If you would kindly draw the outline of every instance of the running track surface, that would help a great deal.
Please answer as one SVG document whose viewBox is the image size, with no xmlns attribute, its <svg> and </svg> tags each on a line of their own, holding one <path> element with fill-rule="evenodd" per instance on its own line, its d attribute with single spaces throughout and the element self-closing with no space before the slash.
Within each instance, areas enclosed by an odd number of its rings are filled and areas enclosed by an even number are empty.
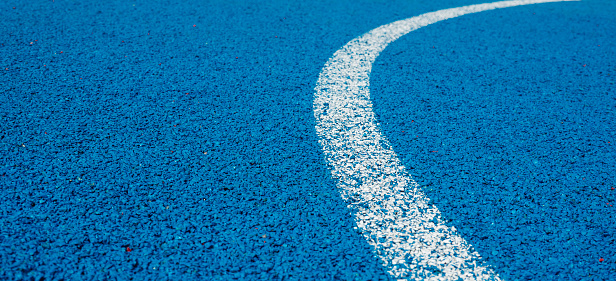
<svg viewBox="0 0 616 281">
<path fill-rule="evenodd" d="M 20 280 L 199 279 L 320 279 L 371 280 L 392 278 L 359 230 L 319 145 L 313 109 L 314 91 L 321 70 L 334 53 L 352 39 L 384 24 L 443 9 L 481 3 L 476 1 L 337 1 L 333 2 L 241 1 L 7 1 L 0 3 L 0 267 L 0 279 Z M 616 275 L 615 212 L 616 98 L 614 84 L 616 72 L 616 4 L 611 1 L 589 0 L 577 2 L 540 4 L 478 13 L 444 21 L 416 30 L 390 44 L 375 61 L 370 76 L 371 99 L 380 128 L 405 167 L 444 218 L 503 280 L 608 280 Z"/>
</svg>

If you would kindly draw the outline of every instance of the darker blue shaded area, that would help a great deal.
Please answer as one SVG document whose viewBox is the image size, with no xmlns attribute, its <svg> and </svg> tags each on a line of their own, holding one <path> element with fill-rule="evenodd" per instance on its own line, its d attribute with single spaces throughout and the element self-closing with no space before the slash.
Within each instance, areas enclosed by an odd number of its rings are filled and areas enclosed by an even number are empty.
<svg viewBox="0 0 616 281">
<path fill-rule="evenodd" d="M 414 32 L 390 45 L 379 57 L 372 71 L 371 91 L 376 113 L 386 136 L 413 177 L 447 220 L 505 280 L 610 280 L 616 271 L 615 255 L 616 185 L 614 168 L 616 164 L 616 90 L 616 41 L 612 35 L 616 32 L 615 7 L 612 3 L 591 1 L 576 3 L 553 3 L 486 12 L 442 22 Z"/>
</svg>

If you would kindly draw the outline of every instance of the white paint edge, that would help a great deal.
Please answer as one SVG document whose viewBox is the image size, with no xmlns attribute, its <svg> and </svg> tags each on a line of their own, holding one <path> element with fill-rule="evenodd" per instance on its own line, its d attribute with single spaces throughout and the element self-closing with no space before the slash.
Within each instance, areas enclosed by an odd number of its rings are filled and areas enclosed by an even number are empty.
<svg viewBox="0 0 616 281">
<path fill-rule="evenodd" d="M 432 12 L 381 26 L 351 41 L 336 52 L 321 71 L 315 90 L 314 115 L 317 121 L 316 129 L 326 160 L 332 167 L 332 173 L 343 198 L 353 212 L 358 229 L 365 237 L 392 276 L 399 279 L 434 280 L 501 280 L 494 270 L 483 264 L 479 255 L 463 238 L 458 235 L 455 228 L 445 225 L 438 210 L 428 199 L 400 162 L 388 141 L 381 133 L 372 108 L 369 89 L 369 77 L 373 63 L 382 50 L 390 43 L 412 31 L 436 22 L 472 13 L 502 8 L 541 3 L 571 1 L 577 0 L 514 0 L 466 6 Z"/>
</svg>

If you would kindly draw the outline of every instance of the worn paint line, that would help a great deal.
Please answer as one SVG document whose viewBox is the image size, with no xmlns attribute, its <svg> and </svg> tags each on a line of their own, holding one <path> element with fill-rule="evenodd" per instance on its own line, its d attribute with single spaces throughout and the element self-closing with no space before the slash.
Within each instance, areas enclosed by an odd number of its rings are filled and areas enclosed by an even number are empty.
<svg viewBox="0 0 616 281">
<path fill-rule="evenodd" d="M 315 89 L 314 114 L 317 121 L 316 128 L 325 157 L 332 170 L 342 197 L 354 213 L 357 226 L 393 277 L 401 279 L 434 280 L 500 280 L 494 270 L 481 262 L 479 254 L 457 233 L 455 228 L 448 226 L 443 222 L 439 211 L 427 198 L 399 160 L 388 141 L 381 132 L 370 102 L 369 77 L 373 62 L 389 43 L 412 31 L 436 22 L 472 13 L 502 8 L 541 3 L 571 1 L 567 0 L 514 0 L 452 8 L 428 13 L 379 27 L 351 41 L 335 53 L 322 70 Z"/>
</svg>

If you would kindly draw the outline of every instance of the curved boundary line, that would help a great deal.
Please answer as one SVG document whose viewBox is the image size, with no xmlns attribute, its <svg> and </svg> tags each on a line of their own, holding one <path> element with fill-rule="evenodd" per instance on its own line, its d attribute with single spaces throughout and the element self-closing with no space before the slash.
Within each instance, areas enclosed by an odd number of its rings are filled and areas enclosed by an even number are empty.
<svg viewBox="0 0 616 281">
<path fill-rule="evenodd" d="M 430 204 L 428 199 L 400 162 L 388 141 L 381 133 L 372 108 L 369 89 L 369 77 L 373 62 L 389 43 L 412 31 L 436 22 L 472 13 L 502 8 L 539 3 L 573 1 L 578 0 L 513 0 L 473 5 L 435 11 L 381 26 L 347 43 L 330 58 L 321 72 L 315 88 L 314 113 L 316 120 L 316 129 L 326 160 L 332 167 L 332 173 L 343 198 L 354 213 L 357 227 L 380 258 L 390 274 L 396 278 L 427 280 L 500 280 L 497 274 L 481 262 L 479 254 L 461 237 L 457 234 L 456 229 L 445 225 L 436 206 Z"/>
</svg>

